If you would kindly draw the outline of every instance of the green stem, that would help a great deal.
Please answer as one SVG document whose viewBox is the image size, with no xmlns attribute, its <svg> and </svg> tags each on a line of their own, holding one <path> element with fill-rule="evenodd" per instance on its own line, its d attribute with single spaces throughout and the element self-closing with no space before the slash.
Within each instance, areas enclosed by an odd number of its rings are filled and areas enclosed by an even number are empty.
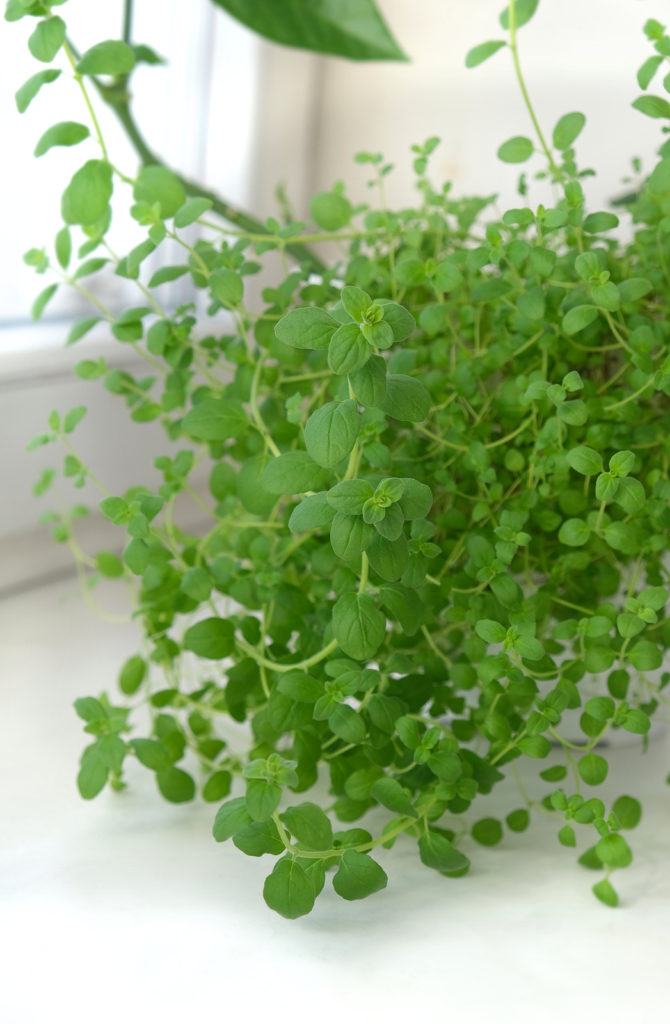
<svg viewBox="0 0 670 1024">
<path fill-rule="evenodd" d="M 109 163 L 107 151 L 98 120 L 92 105 L 85 85 L 82 76 L 77 72 L 75 58 L 71 47 L 67 40 L 63 43 L 63 48 L 73 73 L 74 79 L 79 87 L 85 101 L 91 121 L 93 125 L 97 140 L 101 148 L 103 159 Z"/>
<path fill-rule="evenodd" d="M 361 557 L 361 571 L 358 590 L 358 594 L 362 594 L 365 590 L 368 582 L 369 566 L 369 561 L 366 552 L 364 551 Z"/>
<path fill-rule="evenodd" d="M 124 0 L 123 24 L 122 33 L 122 39 L 127 45 L 131 45 L 133 13 L 133 0 Z"/>
<path fill-rule="evenodd" d="M 238 639 L 236 642 L 241 649 L 260 665 L 280 673 L 308 668 L 318 663 L 326 658 L 330 653 L 336 649 L 338 645 L 338 641 L 334 639 L 327 645 L 315 654 L 310 657 L 295 663 L 289 664 L 280 663 L 269 660 L 260 655 L 257 650 L 250 645 L 243 641 Z"/>
<path fill-rule="evenodd" d="M 563 182 L 564 178 L 562 173 L 556 164 L 543 134 L 529 96 L 521 68 L 516 37 L 517 32 L 515 0 L 510 0 L 509 7 L 509 19 L 510 45 L 516 77 L 529 115 L 538 139 L 552 171 L 558 181 Z"/>
</svg>

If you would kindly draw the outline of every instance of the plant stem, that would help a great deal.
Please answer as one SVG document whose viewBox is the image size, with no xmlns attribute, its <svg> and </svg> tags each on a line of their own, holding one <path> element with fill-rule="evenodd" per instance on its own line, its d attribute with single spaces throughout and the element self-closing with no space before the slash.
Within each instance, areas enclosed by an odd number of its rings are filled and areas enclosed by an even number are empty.
<svg viewBox="0 0 670 1024">
<path fill-rule="evenodd" d="M 127 45 L 131 45 L 133 13 L 133 0 L 124 0 L 123 24 L 122 33 L 122 39 Z"/>
</svg>

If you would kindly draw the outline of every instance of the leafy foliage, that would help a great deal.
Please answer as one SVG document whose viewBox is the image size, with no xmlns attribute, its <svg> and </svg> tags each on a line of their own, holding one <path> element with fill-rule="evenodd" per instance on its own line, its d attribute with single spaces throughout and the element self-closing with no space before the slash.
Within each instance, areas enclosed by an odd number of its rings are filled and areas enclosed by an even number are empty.
<svg viewBox="0 0 670 1024">
<path fill-rule="evenodd" d="M 136 423 L 160 421 L 170 445 L 154 463 L 162 481 L 111 495 L 77 452 L 76 435 L 86 407 L 55 413 L 29 446 L 65 445 L 61 474 L 77 489 L 89 482 L 101 490 L 100 512 L 119 529 L 118 551 L 83 554 L 75 532 L 84 506 L 45 513 L 56 540 L 70 546 L 88 585 L 103 577 L 133 588 L 143 641 L 120 669 L 118 702 L 104 693 L 74 703 L 89 740 L 76 779 L 83 799 L 123 785 L 124 762 L 132 757 L 155 776 L 158 792 L 170 802 L 220 801 L 212 834 L 250 856 L 277 857 L 263 889 L 268 906 L 291 920 L 311 911 L 330 871 L 335 893 L 351 901 L 379 893 L 388 883 L 375 851 L 408 836 L 424 865 L 453 880 L 469 871 L 462 836 L 474 857 L 525 830 L 538 808 L 554 817 L 561 846 L 587 845 L 579 863 L 605 872 L 593 894 L 609 907 L 619 903 L 609 875 L 632 862 L 632 850 L 620 832 L 636 827 L 642 812 L 635 796 L 619 795 L 608 809 L 597 794 L 611 767 L 597 744 L 610 729 L 645 737 L 670 675 L 659 670 L 670 641 L 666 554 L 670 522 L 670 319 L 667 315 L 670 164 L 668 145 L 632 208 L 634 239 L 617 243 L 615 214 L 586 210 L 574 144 L 586 124 L 582 114 L 570 111 L 555 124 L 551 138 L 516 136 L 499 146 L 507 162 L 537 161 L 559 197 L 552 207 L 524 205 L 496 216 L 488 201 L 433 186 L 426 170 L 437 139 L 412 148 L 422 203 L 399 211 L 351 202 L 341 182 L 315 197 L 309 210 L 316 226 L 267 220 L 261 232 L 220 223 L 213 199 L 191 195 L 178 175 L 149 161 L 134 177 L 112 164 L 98 122 L 59 121 L 37 142 L 39 155 L 59 144 L 87 149 L 61 198 L 62 225 L 51 247 L 26 252 L 25 260 L 39 275 L 55 271 L 69 286 L 110 267 L 138 287 L 138 304 L 117 315 L 104 307 L 72 328 L 67 344 L 74 344 L 100 322 L 147 361 L 147 377 L 119 371 L 102 358 L 80 360 L 75 374 L 118 396 Z M 68 62 L 88 104 L 99 74 L 124 87 L 136 60 L 153 61 L 150 50 L 107 39 L 76 58 L 51 4 L 9 0 L 7 20 L 38 19 L 28 45 L 39 62 Z M 523 757 L 535 762 L 540 793 L 500 816 L 481 817 L 479 802 Z M 513 0 L 500 19 L 508 38 L 476 45 L 465 59 L 471 67 L 509 48 L 522 86 L 516 32 L 536 13 L 537 0 Z M 275 20 L 277 6 L 307 18 L 302 28 L 325 33 L 329 3 L 259 4 L 255 28 L 274 38 L 299 20 Z M 113 194 L 125 190 L 138 243 L 118 259 L 106 245 Z M 157 288 L 186 275 L 208 311 L 199 320 L 195 303 L 164 309 Z M 268 251 L 284 257 L 285 275 L 252 306 L 246 297 Z M 208 531 L 193 535 L 178 523 L 178 497 L 195 499 L 211 521 Z M 17 91 L 20 112 L 59 75 L 42 69 Z M 306 240 L 337 244 L 329 265 L 316 274 Z M 145 284 L 144 260 L 181 247 L 183 263 L 163 265 Z M 328 812 L 304 796 L 325 775 L 334 799 Z M 390 57 L 396 56 L 371 3 L 357 2 Z M 248 749 L 232 749 L 227 720 L 250 724 Z M 634 106 L 655 118 L 667 118 L 667 101 L 647 95 Z M 389 813 L 379 835 L 355 824 L 375 807 Z M 189 480 L 198 462 L 209 465 L 209 493 L 204 499 Z M 645 27 L 657 54 L 668 56 L 670 41 L 662 25 Z M 378 154 L 363 154 L 380 188 L 389 169 Z M 562 717 L 579 709 L 580 741 L 564 736 Z M 151 711 L 150 735 L 138 735 L 133 713 L 142 704 Z M 47 494 L 58 472 L 50 468 L 36 482 L 36 494 Z M 39 317 L 57 287 L 49 283 L 32 307 Z M 637 74 L 645 90 L 657 69 L 656 55 Z M 245 6 L 219 0 L 238 17 Z M 339 41 L 350 32 L 343 13 Z M 559 762 L 545 766 L 553 745 Z"/>
</svg>

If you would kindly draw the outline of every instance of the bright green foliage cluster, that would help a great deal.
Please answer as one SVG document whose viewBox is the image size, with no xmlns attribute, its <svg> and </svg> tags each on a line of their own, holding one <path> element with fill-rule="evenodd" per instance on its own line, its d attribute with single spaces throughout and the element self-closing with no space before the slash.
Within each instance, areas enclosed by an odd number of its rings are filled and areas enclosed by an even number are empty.
<svg viewBox="0 0 670 1024">
<path fill-rule="evenodd" d="M 120 396 L 136 423 L 158 420 L 177 447 L 155 461 L 163 483 L 111 496 L 78 456 L 70 436 L 86 410 L 54 415 L 35 445 L 58 440 L 67 446 L 63 472 L 77 487 L 90 480 L 103 490 L 99 509 L 120 528 L 120 552 L 85 556 L 74 537 L 77 514 L 53 515 L 57 539 L 70 544 L 83 572 L 135 583 L 143 646 L 120 670 L 121 699 L 84 697 L 75 704 L 90 737 L 77 782 L 84 798 L 121 785 L 124 761 L 133 757 L 153 773 L 166 800 L 217 802 L 213 836 L 250 855 L 276 858 L 263 890 L 268 906 L 291 919 L 310 911 L 330 872 L 335 893 L 350 901 L 378 892 L 388 881 L 373 853 L 405 836 L 426 866 L 451 879 L 467 873 L 472 842 L 492 847 L 540 813 L 552 817 L 562 846 L 587 846 L 579 861 L 603 874 L 592 890 L 606 905 L 618 903 L 609 875 L 633 859 L 625 834 L 641 819 L 639 801 L 625 794 L 606 804 L 596 793 L 609 772 L 600 739 L 621 730 L 645 737 L 670 675 L 660 671 L 667 647 L 670 418 L 670 143 L 632 207 L 634 239 L 626 246 L 613 239 L 614 213 L 586 211 L 573 144 L 585 120 L 574 112 L 560 119 L 549 142 L 518 137 L 501 145 L 501 159 L 520 163 L 538 150 L 558 197 L 552 207 L 523 205 L 495 217 L 489 199 L 455 197 L 431 184 L 426 169 L 437 139 L 414 148 L 420 200 L 417 208 L 354 207 L 340 186 L 313 199 L 315 228 L 269 220 L 261 233 L 230 229 L 213 219 L 208 198 L 188 198 L 180 180 L 163 166 L 145 166 L 134 179 L 120 174 L 104 149 L 81 164 L 62 194 L 63 227 L 50 250 L 30 250 L 27 261 L 90 295 L 98 310 L 69 335 L 72 344 L 99 320 L 148 363 L 146 377 L 110 368 L 104 360 L 81 360 L 75 372 Z M 479 801 L 525 757 L 538 761 L 539 783 L 505 818 L 480 817 Z M 119 314 L 103 307 L 82 280 L 109 266 L 138 286 L 138 305 Z M 139 244 L 118 258 L 107 244 L 111 192 L 130 188 Z M 85 97 L 89 74 L 125 75 L 129 59 L 126 44 L 109 41 L 89 50 L 73 67 Z M 509 36 L 474 47 L 466 61 L 472 66 L 508 47 L 521 77 L 515 32 L 534 12 L 538 0 L 518 0 L 500 19 Z M 64 42 L 48 3 L 10 2 L 40 14 L 31 49 L 49 62 Z M 204 328 L 193 305 L 163 309 L 160 285 L 181 276 L 205 297 L 209 320 Z M 253 310 L 244 298 L 268 250 L 282 255 L 286 273 Z M 208 532 L 193 536 L 175 521 L 175 500 L 185 491 L 210 519 Z M 290 259 L 291 246 L 336 242 L 327 270 Z M 184 262 L 161 267 L 145 284 L 142 263 L 169 240 L 181 247 Z M 646 30 L 658 53 L 639 72 L 645 88 L 670 48 L 664 28 L 651 21 Z M 52 128 L 37 148 L 83 141 L 85 133 L 68 125 Z M 242 752 L 225 738 L 227 719 L 249 723 L 250 748 Z M 20 108 L 57 73 L 48 68 L 18 90 Z M 212 467 L 206 499 L 192 487 L 190 474 L 203 459 Z M 643 112 L 667 118 L 667 100 L 645 96 L 635 103 Z M 389 169 L 377 154 L 360 154 L 380 186 Z M 302 797 L 320 781 L 329 785 L 328 808 Z M 141 736 L 133 722 L 138 705 L 150 712 Z M 561 720 L 577 711 L 581 740 Z M 35 304 L 39 316 L 55 287 L 52 283 Z M 37 488 L 46 491 L 55 473 L 49 470 Z"/>
</svg>

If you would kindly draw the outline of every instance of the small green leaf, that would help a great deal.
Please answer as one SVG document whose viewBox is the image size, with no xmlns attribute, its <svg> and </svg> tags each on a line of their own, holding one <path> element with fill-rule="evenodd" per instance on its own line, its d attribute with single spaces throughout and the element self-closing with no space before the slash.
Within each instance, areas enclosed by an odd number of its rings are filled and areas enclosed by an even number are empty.
<svg viewBox="0 0 670 1024">
<path fill-rule="evenodd" d="M 469 859 L 451 843 L 449 839 L 437 830 L 428 828 L 419 839 L 419 852 L 421 860 L 426 866 L 434 869 L 446 876 L 460 874 L 469 867 Z"/>
<path fill-rule="evenodd" d="M 527 161 L 534 152 L 534 147 L 533 143 L 528 137 L 517 136 L 508 140 L 500 146 L 497 152 L 498 159 L 508 163 L 521 163 Z"/>
<path fill-rule="evenodd" d="M 240 437 L 247 428 L 248 424 L 247 416 L 241 404 L 233 399 L 206 399 L 195 406 L 185 415 L 182 421 L 182 428 L 187 435 L 203 441 L 221 441 Z"/>
<path fill-rule="evenodd" d="M 376 652 L 383 641 L 386 627 L 385 617 L 376 607 L 372 598 L 368 594 L 349 593 L 340 596 L 333 609 L 333 633 L 343 651 L 351 657 L 361 661 L 371 658 Z"/>
<path fill-rule="evenodd" d="M 570 825 L 565 825 L 559 830 L 558 835 L 559 842 L 566 847 L 576 847 L 576 837 L 574 829 Z"/>
<path fill-rule="evenodd" d="M 590 753 L 579 759 L 577 766 L 579 773 L 584 782 L 592 786 L 601 784 L 607 776 L 609 766 L 607 761 L 602 756 Z"/>
<path fill-rule="evenodd" d="M 592 886 L 592 891 L 598 900 L 608 906 L 613 907 L 617 907 L 619 902 L 618 894 L 608 879 L 603 879 Z"/>
<path fill-rule="evenodd" d="M 348 900 L 355 900 L 365 898 L 385 888 L 388 881 L 386 874 L 377 862 L 368 855 L 348 848 L 342 856 L 338 869 L 333 879 L 333 887 L 339 896 Z"/>
<path fill-rule="evenodd" d="M 565 334 L 571 336 L 579 332 L 584 329 L 596 320 L 598 316 L 598 310 L 594 305 L 585 304 L 583 305 L 575 306 L 566 313 L 562 320 L 561 326 Z"/>
<path fill-rule="evenodd" d="M 514 10 L 515 18 L 515 24 L 517 29 L 523 27 L 533 16 L 539 4 L 539 0 L 515 0 Z M 500 15 L 500 23 L 503 28 L 507 30 L 510 26 L 510 9 L 508 6 Z"/>
<path fill-rule="evenodd" d="M 524 808 L 516 810 L 507 815 L 505 820 L 508 827 L 511 831 L 518 832 L 522 832 L 527 829 L 530 821 L 530 816 L 528 810 Z"/>
<path fill-rule="evenodd" d="M 563 151 L 571 147 L 574 142 L 581 132 L 585 124 L 586 120 L 585 116 L 579 112 L 571 112 L 561 117 L 554 128 L 552 138 L 553 146 L 558 150 Z"/>
<path fill-rule="evenodd" d="M 86 75 L 123 75 L 129 73 L 134 68 L 136 60 L 135 55 L 131 47 L 121 40 L 106 40 L 93 46 L 85 52 L 78 62 L 76 69 L 79 74 Z"/>
<path fill-rule="evenodd" d="M 625 839 L 618 833 L 610 833 L 600 839 L 595 848 L 595 851 L 602 864 L 614 868 L 622 868 L 626 867 L 631 863 L 633 858 L 632 853 Z"/>
<path fill-rule="evenodd" d="M 194 780 L 189 774 L 181 769 L 172 766 L 165 771 L 157 771 L 156 780 L 159 791 L 165 799 L 172 803 L 183 803 L 192 800 L 195 796 L 196 789 Z"/>
<path fill-rule="evenodd" d="M 275 327 L 275 335 L 281 342 L 294 348 L 312 350 L 324 350 L 328 348 L 333 335 L 339 328 L 338 322 L 326 312 L 315 307 L 303 306 L 290 311 L 279 320 Z"/>
<path fill-rule="evenodd" d="M 374 782 L 370 791 L 370 795 L 385 807 L 398 814 L 406 816 L 416 817 L 416 812 L 412 804 L 408 790 L 395 780 L 388 777 L 383 777 Z"/>
<path fill-rule="evenodd" d="M 415 378 L 408 375 L 391 373 L 387 376 L 386 385 L 386 396 L 380 407 L 390 416 L 401 421 L 419 422 L 425 419 L 430 412 L 432 403 L 430 394 L 423 384 Z"/>
<path fill-rule="evenodd" d="M 329 402 L 313 413 L 307 421 L 304 432 L 307 451 L 313 460 L 321 466 L 329 468 L 335 466 L 351 452 L 359 433 L 361 422 L 361 418 L 358 412 L 356 402 L 351 399 L 341 402 Z"/>
<path fill-rule="evenodd" d="M 364 366 L 373 352 L 364 337 L 358 324 L 349 323 L 341 326 L 332 334 L 328 349 L 328 363 L 331 370 L 338 375 L 346 375 L 354 372 Z"/>
<path fill-rule="evenodd" d="M 295 494 L 321 490 L 332 478 L 328 470 L 317 465 L 311 458 L 307 452 L 296 451 L 283 454 L 269 461 L 262 472 L 260 480 L 262 486 L 268 493 L 276 495 Z"/>
<path fill-rule="evenodd" d="M 120 691 L 126 695 L 132 695 L 137 691 L 146 677 L 147 671 L 147 665 L 144 659 L 140 655 L 135 655 L 125 661 L 120 671 L 118 680 Z"/>
<path fill-rule="evenodd" d="M 251 818 L 246 807 L 246 801 L 242 796 L 228 801 L 220 807 L 213 824 L 213 836 L 217 842 L 223 842 L 251 823 Z"/>
<path fill-rule="evenodd" d="M 353 211 L 352 205 L 344 195 L 336 192 L 322 192 L 314 195 L 310 201 L 310 214 L 317 225 L 327 231 L 336 231 L 346 226 L 350 221 Z"/>
<path fill-rule="evenodd" d="M 617 798 L 612 805 L 612 809 L 619 821 L 623 829 L 633 829 L 639 824 L 642 814 L 642 807 L 638 800 L 629 796 L 624 795 Z"/>
<path fill-rule="evenodd" d="M 45 69 L 31 76 L 17 91 L 15 95 L 15 103 L 20 114 L 25 111 L 41 89 L 43 85 L 52 83 L 60 76 L 61 72 L 57 69 Z"/>
<path fill-rule="evenodd" d="M 573 518 L 565 521 L 561 526 L 558 537 L 561 543 L 571 547 L 578 547 L 582 546 L 588 542 L 591 532 L 589 527 L 582 519 Z"/>
<path fill-rule="evenodd" d="M 247 782 L 246 797 L 246 806 L 251 819 L 255 821 L 264 821 L 271 817 L 278 805 L 281 798 L 281 786 L 261 779 L 252 779 Z"/>
<path fill-rule="evenodd" d="M 653 56 L 646 59 L 637 72 L 637 80 L 639 85 L 643 90 L 647 89 L 661 64 L 663 60 L 663 56 Z"/>
<path fill-rule="evenodd" d="M 593 476 L 603 471 L 603 464 L 601 455 L 592 448 L 585 446 L 580 446 L 567 451 L 566 460 L 570 466 L 577 472 L 585 476 Z"/>
<path fill-rule="evenodd" d="M 158 772 L 166 772 L 172 767 L 172 759 L 169 755 L 167 750 L 159 740 L 137 738 L 130 741 L 132 748 L 138 759 L 143 765 L 151 770 Z"/>
<path fill-rule="evenodd" d="M 89 160 L 74 174 L 62 197 L 61 204 L 62 217 L 66 224 L 92 225 L 101 219 L 107 209 L 113 190 L 111 165 L 104 160 Z"/>
<path fill-rule="evenodd" d="M 210 617 L 199 622 L 187 629 L 183 638 L 183 646 L 185 650 L 190 651 L 203 658 L 215 660 L 219 660 L 231 654 L 234 648 L 234 624 L 229 620 L 214 617 Z"/>
<path fill-rule="evenodd" d="M 36 27 L 28 40 L 28 47 L 33 57 L 41 62 L 48 63 L 52 61 L 60 49 L 65 39 L 66 28 L 65 23 L 60 17 L 52 16 L 38 22 Z"/>
<path fill-rule="evenodd" d="M 503 47 L 507 45 L 504 40 L 487 41 L 470 49 L 466 55 L 465 60 L 465 66 L 468 68 L 473 68 L 481 64 L 497 52 Z"/>
<path fill-rule="evenodd" d="M 314 906 L 315 898 L 314 884 L 301 866 L 290 856 L 278 861 L 270 875 L 266 878 L 263 890 L 263 896 L 268 907 L 288 919 L 293 920 L 310 912 Z"/>
<path fill-rule="evenodd" d="M 301 843 L 311 850 L 325 850 L 331 848 L 333 841 L 333 835 L 331 823 L 321 808 L 312 802 L 305 802 L 286 809 L 281 816 L 290 833 Z"/>
<path fill-rule="evenodd" d="M 174 227 L 178 229 L 184 228 L 196 222 L 205 213 L 211 208 L 213 204 L 211 200 L 200 197 L 194 197 L 187 200 L 178 210 L 174 216 Z"/>
<path fill-rule="evenodd" d="M 133 196 L 136 202 L 145 202 L 152 206 L 155 202 L 159 204 L 161 217 L 166 219 L 174 216 L 183 205 L 186 199 L 186 194 L 180 181 L 171 171 L 160 165 L 154 164 L 143 167 L 137 176 L 133 190 Z"/>
<path fill-rule="evenodd" d="M 503 831 L 501 822 L 497 818 L 487 817 L 480 820 L 474 823 L 471 829 L 472 837 L 479 843 L 483 845 L 490 846 L 496 845 L 503 839 Z"/>
<path fill-rule="evenodd" d="M 633 108 L 650 117 L 655 118 L 670 118 L 670 103 L 662 97 L 650 95 L 644 95 L 639 97 L 631 104 Z"/>
<path fill-rule="evenodd" d="M 34 150 L 34 156 L 39 157 L 55 146 L 63 146 L 67 147 L 75 145 L 87 138 L 90 134 L 88 127 L 77 122 L 65 121 L 51 126 L 40 138 Z"/>
</svg>

